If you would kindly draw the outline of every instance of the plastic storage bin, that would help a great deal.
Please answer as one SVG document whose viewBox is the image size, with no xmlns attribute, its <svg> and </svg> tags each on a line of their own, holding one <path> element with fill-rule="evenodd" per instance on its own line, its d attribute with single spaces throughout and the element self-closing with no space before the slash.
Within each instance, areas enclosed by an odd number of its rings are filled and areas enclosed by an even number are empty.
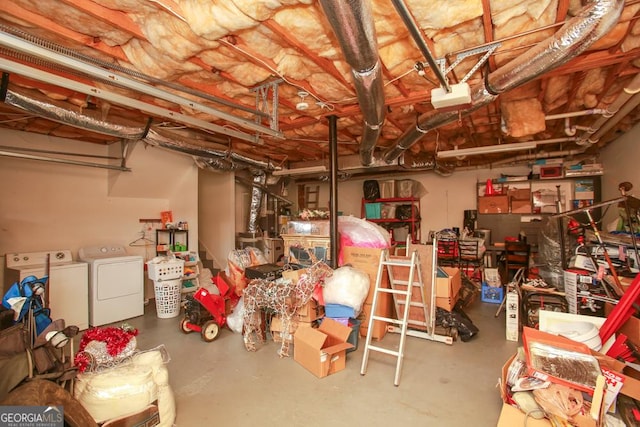
<svg viewBox="0 0 640 427">
<path fill-rule="evenodd" d="M 184 274 L 184 260 L 178 259 L 173 259 L 164 261 L 156 262 L 152 260 L 147 262 L 147 270 L 149 279 L 155 281 L 164 281 L 181 278 Z"/>
<path fill-rule="evenodd" d="M 501 304 L 504 294 L 503 293 L 503 287 L 496 287 L 490 286 L 486 283 L 483 283 L 481 293 L 481 301 L 484 302 L 496 304 Z"/>
<path fill-rule="evenodd" d="M 154 287 L 157 317 L 160 318 L 173 318 L 178 316 L 180 312 L 181 293 L 182 279 L 174 279 L 176 280 L 154 281 Z"/>
<path fill-rule="evenodd" d="M 351 318 L 356 314 L 353 308 L 349 306 L 339 304 L 325 303 L 325 316 L 332 318 Z"/>
<path fill-rule="evenodd" d="M 347 353 L 357 350 L 359 337 L 359 331 L 361 323 L 360 319 L 353 318 L 349 318 L 349 325 L 352 329 L 352 330 L 348 337 L 347 342 L 355 346 L 354 347 L 346 350 Z"/>
<path fill-rule="evenodd" d="M 365 215 L 367 219 L 380 219 L 381 217 L 381 213 L 382 203 L 365 203 Z"/>
</svg>

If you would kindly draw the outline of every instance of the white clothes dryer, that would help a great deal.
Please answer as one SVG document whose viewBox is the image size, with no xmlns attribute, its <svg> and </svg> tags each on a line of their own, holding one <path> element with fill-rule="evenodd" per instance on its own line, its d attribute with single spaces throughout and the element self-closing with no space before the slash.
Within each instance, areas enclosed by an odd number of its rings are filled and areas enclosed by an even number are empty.
<svg viewBox="0 0 640 427">
<path fill-rule="evenodd" d="M 20 281 L 28 276 L 42 277 L 49 274 L 47 285 L 49 298 L 48 307 L 51 311 L 52 320 L 64 319 L 66 325 L 75 325 L 81 330 L 88 329 L 88 267 L 86 262 L 73 261 L 71 250 L 47 251 L 23 253 L 6 253 L 5 293 L 12 284 Z"/>
<path fill-rule="evenodd" d="M 128 255 L 124 246 L 94 246 L 79 249 L 79 258 L 89 264 L 89 324 L 95 327 L 144 315 L 144 266 L 143 257 L 135 255 Z"/>
</svg>

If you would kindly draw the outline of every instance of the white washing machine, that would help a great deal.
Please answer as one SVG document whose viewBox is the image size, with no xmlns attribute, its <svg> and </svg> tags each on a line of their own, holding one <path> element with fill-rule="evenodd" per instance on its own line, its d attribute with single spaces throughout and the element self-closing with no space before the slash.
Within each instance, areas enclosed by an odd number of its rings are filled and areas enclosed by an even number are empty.
<svg viewBox="0 0 640 427">
<path fill-rule="evenodd" d="M 93 246 L 79 249 L 79 259 L 87 262 L 89 266 L 89 324 L 95 327 L 143 315 L 144 311 L 144 262 L 141 256 L 128 255 L 124 246 Z"/>
<path fill-rule="evenodd" d="M 70 250 L 50 251 L 26 253 L 16 253 L 6 254 L 5 293 L 12 284 L 20 281 L 26 277 L 32 275 L 40 278 L 47 274 L 47 261 L 49 265 L 49 278 L 48 282 L 49 294 L 49 305 L 52 319 L 64 319 L 66 325 L 76 325 L 81 331 L 88 328 L 89 310 L 88 267 L 87 263 L 73 260 Z"/>
</svg>

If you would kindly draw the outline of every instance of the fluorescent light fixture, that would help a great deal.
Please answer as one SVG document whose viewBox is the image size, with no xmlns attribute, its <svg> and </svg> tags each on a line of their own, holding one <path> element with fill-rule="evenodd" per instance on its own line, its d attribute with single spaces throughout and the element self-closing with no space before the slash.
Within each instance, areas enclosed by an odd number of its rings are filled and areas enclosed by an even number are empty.
<svg viewBox="0 0 640 427">
<path fill-rule="evenodd" d="M 469 156 L 487 154 L 501 153 L 506 152 L 528 150 L 535 149 L 538 144 L 534 141 L 529 142 L 504 144 L 481 147 L 477 147 L 462 149 L 457 149 L 437 152 L 437 158 L 448 158 L 464 156 Z"/>
<path fill-rule="evenodd" d="M 325 166 L 321 165 L 319 166 L 315 166 L 298 168 L 277 170 L 272 173 L 272 175 L 277 176 L 305 175 L 310 174 L 327 172 L 329 170 Z"/>
</svg>

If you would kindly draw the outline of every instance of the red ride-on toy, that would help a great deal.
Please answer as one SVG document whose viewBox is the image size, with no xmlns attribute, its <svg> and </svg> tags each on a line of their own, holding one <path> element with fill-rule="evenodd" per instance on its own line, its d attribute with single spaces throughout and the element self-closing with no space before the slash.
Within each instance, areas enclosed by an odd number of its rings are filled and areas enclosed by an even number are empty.
<svg viewBox="0 0 640 427">
<path fill-rule="evenodd" d="M 206 288 L 199 288 L 192 296 L 187 294 L 185 306 L 185 316 L 181 322 L 181 330 L 185 333 L 189 333 L 195 331 L 201 333 L 202 339 L 206 342 L 211 342 L 218 336 L 220 328 L 226 324 L 225 305 L 224 297 L 210 293 Z"/>
<path fill-rule="evenodd" d="M 220 329 L 226 325 L 226 300 L 235 298 L 235 294 L 223 280 L 218 278 L 218 288 L 223 295 L 218 295 L 210 293 L 206 288 L 198 288 L 192 296 L 187 294 L 185 306 L 185 315 L 180 325 L 181 331 L 185 333 L 200 332 L 202 339 L 206 342 L 211 342 L 218 336 Z"/>
</svg>

